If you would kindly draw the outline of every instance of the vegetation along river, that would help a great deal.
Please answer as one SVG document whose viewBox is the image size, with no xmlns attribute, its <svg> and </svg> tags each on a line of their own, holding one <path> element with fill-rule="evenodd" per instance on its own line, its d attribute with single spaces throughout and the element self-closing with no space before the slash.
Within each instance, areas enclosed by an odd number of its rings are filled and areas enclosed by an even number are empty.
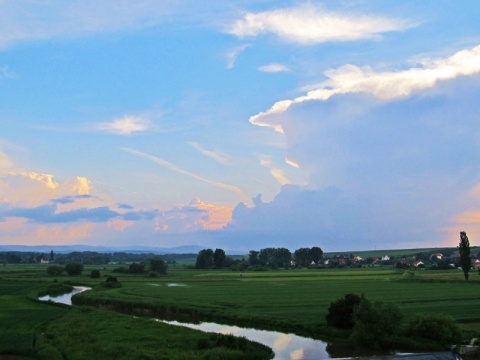
<svg viewBox="0 0 480 360">
<path fill-rule="evenodd" d="M 183 326 L 203 331 L 224 334 L 231 334 L 237 336 L 244 337 L 250 340 L 258 342 L 272 348 L 275 354 L 275 360 L 326 359 L 332 358 L 327 351 L 327 343 L 314 339 L 302 337 L 292 334 L 288 334 L 277 332 L 243 328 L 238 327 L 207 322 L 197 324 L 183 323 L 172 321 L 157 320 L 173 325 L 179 326 Z M 43 296 L 38 299 L 42 301 L 51 301 L 68 305 L 72 305 L 71 299 L 73 295 L 91 289 L 87 287 L 76 286 L 72 292 L 58 296 Z"/>
</svg>

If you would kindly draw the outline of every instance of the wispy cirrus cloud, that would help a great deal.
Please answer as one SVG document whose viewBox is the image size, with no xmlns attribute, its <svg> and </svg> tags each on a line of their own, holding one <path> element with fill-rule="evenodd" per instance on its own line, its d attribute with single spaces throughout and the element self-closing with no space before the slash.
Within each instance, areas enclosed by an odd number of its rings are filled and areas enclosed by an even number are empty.
<svg viewBox="0 0 480 360">
<path fill-rule="evenodd" d="M 225 190 L 229 191 L 236 194 L 249 205 L 251 204 L 251 200 L 247 194 L 240 187 L 233 185 L 226 184 L 212 180 L 188 171 L 180 168 L 169 162 L 160 158 L 133 149 L 127 148 L 123 148 L 123 150 L 133 155 L 147 159 L 159 165 L 169 169 L 173 171 L 195 179 L 209 184 L 215 187 Z"/>
<path fill-rule="evenodd" d="M 192 147 L 203 155 L 212 159 L 219 163 L 224 165 L 228 165 L 229 164 L 228 155 L 225 154 L 219 151 L 214 151 L 206 149 L 201 145 L 195 142 L 189 142 L 189 143 Z"/>
<path fill-rule="evenodd" d="M 346 65 L 336 69 L 330 70 L 325 73 L 328 79 L 306 94 L 290 100 L 277 101 L 270 109 L 250 117 L 249 121 L 254 125 L 271 127 L 278 132 L 283 133 L 283 125 L 270 118 L 271 115 L 278 115 L 288 110 L 291 106 L 309 101 L 325 101 L 336 95 L 352 93 L 366 93 L 382 100 L 390 100 L 409 96 L 413 93 L 434 87 L 438 82 L 451 80 L 461 76 L 469 76 L 480 73 L 480 45 L 473 48 L 460 51 L 447 58 L 427 60 L 420 66 L 398 71 L 376 72 L 369 67 L 362 68 L 352 65 Z"/>
<path fill-rule="evenodd" d="M 256 69 L 262 72 L 272 73 L 285 72 L 290 72 L 290 70 L 286 65 L 278 63 L 273 63 L 259 67 Z"/>
<path fill-rule="evenodd" d="M 269 169 L 272 176 L 278 183 L 282 185 L 291 184 L 292 182 L 288 178 L 285 173 L 285 170 L 282 169 L 278 167 L 274 166 L 269 156 L 261 156 L 260 162 L 260 166 L 261 165 Z"/>
<path fill-rule="evenodd" d="M 130 30 L 155 26 L 171 15 L 176 5 L 169 1 L 144 0 L 140 1 L 126 0 L 121 2 L 108 0 L 104 1 L 84 0 L 75 0 L 66 2 L 58 1 L 40 1 L 28 0 L 23 2 L 13 1 L 0 1 L 0 48 L 19 42 L 41 40 L 53 38 L 70 38 L 92 34 L 124 30 Z"/>
<path fill-rule="evenodd" d="M 127 115 L 122 118 L 114 120 L 110 122 L 101 123 L 97 124 L 95 128 L 99 131 L 106 132 L 118 135 L 131 135 L 135 133 L 148 131 L 154 129 L 153 125 L 149 119 L 141 116 Z"/>
<path fill-rule="evenodd" d="M 236 61 L 239 55 L 243 52 L 249 47 L 250 47 L 250 44 L 245 44 L 238 46 L 228 50 L 225 54 L 225 56 L 227 63 L 227 68 L 232 70 L 235 66 Z"/>
<path fill-rule="evenodd" d="M 389 18 L 381 16 L 354 14 L 349 15 L 327 11 L 311 4 L 307 4 L 295 7 L 265 11 L 256 13 L 246 12 L 241 19 L 237 20 L 228 28 L 227 32 L 240 38 L 255 37 L 264 34 L 272 34 L 285 41 L 305 45 L 322 43 L 332 41 L 353 41 L 367 39 L 378 38 L 382 33 L 394 31 L 402 31 L 415 25 L 407 20 Z"/>
</svg>

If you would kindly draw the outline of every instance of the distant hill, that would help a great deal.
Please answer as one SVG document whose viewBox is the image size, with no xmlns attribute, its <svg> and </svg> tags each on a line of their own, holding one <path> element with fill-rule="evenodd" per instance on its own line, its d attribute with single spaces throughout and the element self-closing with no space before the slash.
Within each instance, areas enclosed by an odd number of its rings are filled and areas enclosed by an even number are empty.
<svg viewBox="0 0 480 360">
<path fill-rule="evenodd" d="M 17 245 L 0 245 L 0 252 L 7 252 L 11 251 L 22 252 L 40 252 L 47 253 L 52 250 L 57 253 L 62 253 L 81 252 L 88 251 L 102 253 L 125 252 L 135 254 L 150 253 L 162 255 L 163 254 L 196 254 L 201 250 L 205 248 L 203 247 L 194 245 L 174 247 L 172 248 L 166 248 L 139 246 L 134 247 L 132 246 L 117 247 L 80 245 L 41 245 L 37 246 Z"/>
</svg>

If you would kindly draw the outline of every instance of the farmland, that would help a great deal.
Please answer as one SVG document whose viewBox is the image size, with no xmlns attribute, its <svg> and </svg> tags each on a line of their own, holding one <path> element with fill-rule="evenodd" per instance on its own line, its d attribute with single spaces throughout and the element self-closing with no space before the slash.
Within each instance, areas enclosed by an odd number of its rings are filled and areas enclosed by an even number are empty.
<svg viewBox="0 0 480 360">
<path fill-rule="evenodd" d="M 112 328 L 131 329 L 137 336 L 134 346 L 147 348 L 161 337 L 173 336 L 171 343 L 176 343 L 175 336 L 192 339 L 185 348 L 177 347 L 175 352 L 186 357 L 202 341 L 213 342 L 206 335 L 186 329 L 178 330 L 164 324 L 146 324 L 147 319 L 137 319 L 119 314 L 91 309 L 79 316 L 79 308 L 71 309 L 32 301 L 38 293 L 54 282 L 90 285 L 94 289 L 74 297 L 74 303 L 118 310 L 124 312 L 194 320 L 205 320 L 289 332 L 321 339 L 341 339 L 347 334 L 326 327 L 325 317 L 330 303 L 348 293 L 363 294 L 367 299 L 398 305 L 406 322 L 417 313 L 447 314 L 456 319 L 469 337 L 480 336 L 480 309 L 478 302 L 480 291 L 480 276 L 473 271 L 467 283 L 460 270 L 433 271 L 423 270 L 397 270 L 390 266 L 353 269 L 285 269 L 266 271 L 195 270 L 178 267 L 169 269 L 167 275 L 154 277 L 139 275 L 113 273 L 114 265 L 98 266 L 86 266 L 81 276 L 49 276 L 43 264 L 28 265 L 6 265 L 0 269 L 0 294 L 2 305 L 0 310 L 2 339 L 0 354 L 17 349 L 20 354 L 30 354 L 33 333 L 45 332 L 51 339 L 47 343 L 57 348 L 53 350 L 65 354 L 65 349 L 74 346 L 69 336 L 88 338 L 89 334 L 104 334 L 96 337 L 97 345 L 105 348 L 122 343 L 128 338 L 128 331 L 111 332 Z M 112 275 L 121 283 L 121 287 L 107 288 L 99 285 Z M 102 277 L 94 280 L 89 276 L 91 269 L 99 269 Z M 73 321 L 83 324 L 75 331 L 68 331 L 68 324 Z M 103 328 L 97 319 L 103 319 L 102 324 L 111 323 L 111 327 Z M 154 358 L 154 354 L 142 353 L 145 358 Z M 37 345 L 44 340 L 37 336 Z"/>
</svg>

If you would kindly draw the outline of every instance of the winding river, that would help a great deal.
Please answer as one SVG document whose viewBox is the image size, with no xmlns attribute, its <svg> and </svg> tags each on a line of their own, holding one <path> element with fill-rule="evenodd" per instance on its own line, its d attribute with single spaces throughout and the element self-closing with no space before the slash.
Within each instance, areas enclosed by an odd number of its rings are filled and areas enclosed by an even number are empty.
<svg viewBox="0 0 480 360">
<path fill-rule="evenodd" d="M 223 334 L 231 334 L 235 336 L 241 336 L 253 341 L 261 343 L 273 349 L 276 360 L 291 360 L 314 359 L 327 359 L 332 358 L 327 351 L 327 343 L 318 340 L 302 337 L 292 334 L 244 328 L 207 322 L 199 323 L 201 324 L 182 323 L 175 321 L 167 321 L 156 319 L 156 321 L 160 321 L 177 326 L 182 326 L 202 331 Z M 43 296 L 38 299 L 42 301 L 51 301 L 68 305 L 72 305 L 71 299 L 73 295 L 91 289 L 88 287 L 75 286 L 73 291 L 69 293 L 57 296 Z"/>
</svg>

